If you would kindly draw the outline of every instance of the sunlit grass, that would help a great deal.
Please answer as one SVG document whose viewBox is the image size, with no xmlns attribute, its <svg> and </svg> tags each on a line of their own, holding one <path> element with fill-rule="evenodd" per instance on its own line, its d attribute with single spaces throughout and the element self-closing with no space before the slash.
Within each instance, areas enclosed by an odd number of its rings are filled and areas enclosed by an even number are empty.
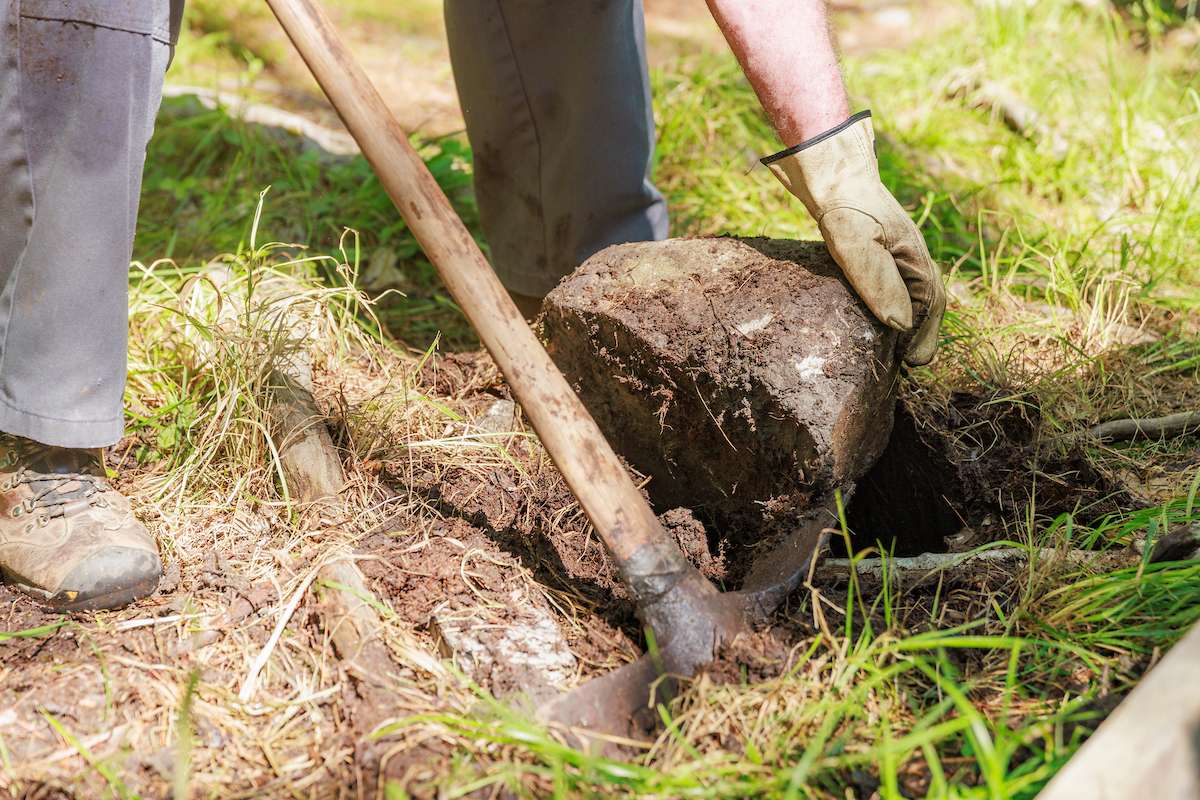
<svg viewBox="0 0 1200 800">
<path fill-rule="evenodd" d="M 843 797 L 847 786 L 884 797 L 1032 798 L 1102 717 L 1095 702 L 1103 696 L 1123 693 L 1149 662 L 1200 617 L 1200 566 L 1193 562 L 1093 573 L 1056 563 L 1028 563 L 1029 575 L 1016 574 L 1005 586 L 1015 594 L 1008 609 L 950 629 L 912 631 L 877 611 L 884 606 L 902 610 L 912 600 L 894 586 L 881 594 L 847 599 L 858 610 L 827 638 L 817 635 L 796 647 L 788 671 L 777 679 L 757 684 L 717 685 L 703 677 L 668 711 L 669 728 L 641 760 L 619 761 L 565 747 L 532 722 L 496 703 L 484 702 L 472 717 L 441 715 L 400 720 L 380 735 L 418 723 L 441 725 L 473 750 L 485 742 L 531 759 L 493 763 L 471 786 L 503 786 L 537 795 L 567 797 L 622 795 L 642 797 Z M 1131 519 L 1118 524 L 1139 527 L 1145 522 Z"/>
</svg>

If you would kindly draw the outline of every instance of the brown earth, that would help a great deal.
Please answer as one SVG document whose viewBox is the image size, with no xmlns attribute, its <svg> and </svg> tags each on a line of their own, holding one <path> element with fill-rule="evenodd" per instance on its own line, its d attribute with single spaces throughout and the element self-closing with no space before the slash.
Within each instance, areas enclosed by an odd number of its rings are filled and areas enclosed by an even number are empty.
<svg viewBox="0 0 1200 800">
<path fill-rule="evenodd" d="M 257 526 L 206 547 L 198 557 L 166 551 L 168 575 L 157 595 L 117 614 L 77 615 L 47 634 L 0 641 L 0 735 L 18 769 L 23 796 L 98 796 L 108 791 L 106 782 L 48 722 L 49 714 L 142 796 L 162 796 L 170 781 L 180 688 L 194 669 L 202 678 L 195 714 L 197 791 L 224 796 L 278 796 L 301 775 L 324 797 L 358 781 L 369 787 L 380 772 L 398 779 L 414 797 L 430 796 L 456 756 L 444 739 L 414 723 L 376 742 L 365 737 L 381 722 L 437 712 L 472 713 L 451 677 L 430 678 L 442 661 L 433 622 L 440 609 L 468 615 L 501 631 L 519 616 L 513 597 L 547 602 L 579 666 L 574 683 L 607 671 L 639 655 L 642 638 L 631 605 L 624 599 L 606 555 L 559 476 L 517 418 L 501 459 L 418 457 L 403 447 L 377 453 L 343 415 L 355 413 L 356 402 L 327 387 L 322 396 L 337 418 L 340 439 L 357 447 L 346 466 L 358 482 L 379 477 L 389 489 L 370 502 L 405 502 L 405 512 L 372 522 L 352 538 L 369 587 L 387 613 L 389 645 L 405 668 L 395 689 L 375 694 L 354 691 L 329 649 L 319 586 L 303 595 L 263 676 L 264 698 L 286 711 L 284 728 L 235 701 L 248 664 L 261 651 L 304 570 L 328 548 L 327 522 L 315 521 L 302 541 L 291 541 L 293 528 L 261 505 L 249 513 Z M 959 465 L 936 474 L 951 511 L 965 497 L 969 517 L 988 512 L 988 494 L 1000 486 L 1014 498 L 1029 496 L 1034 482 L 1030 463 L 1050 463 L 1030 442 L 1037 419 L 1030 409 L 959 396 L 934 414 L 924 405 L 908 410 L 909 426 L 931 454 Z M 779 611 L 770 630 L 727 645 L 706 675 L 713 682 L 770 679 L 787 667 L 793 642 L 823 624 L 835 627 L 848 598 L 844 581 L 816 584 L 825 619 L 815 617 L 813 589 L 801 589 Z M 1005 608 L 1020 576 L 990 568 L 955 574 L 939 586 L 912 587 L 894 613 L 899 624 L 958 625 L 995 602 Z M 486 355 L 433 357 L 425 370 L 441 398 L 468 415 L 462 431 L 504 394 Z M 739 552 L 711 545 L 719 540 L 686 509 L 662 508 L 664 521 L 689 558 L 717 582 L 739 569 Z M 0 632 L 26 631 L 64 621 L 0 586 Z M 1104 497 L 1103 485 L 1078 468 L 1051 486 L 1061 505 L 1072 493 Z M 883 493 L 892 514 L 915 513 L 931 494 L 905 499 Z M 279 565 L 265 572 L 237 549 L 295 551 L 266 559 Z M 221 510 L 194 522 L 199 530 L 225 530 L 235 515 Z M 482 688 L 501 695 L 510 687 L 510 674 L 484 674 Z M 893 440 L 892 457 L 902 459 L 911 435 Z M 281 763 L 304 764 L 302 772 L 277 774 Z M 1004 532 L 980 526 L 977 535 L 998 537 Z M 960 449 L 983 445 L 971 462 Z M 877 589 L 865 578 L 859 590 L 869 596 Z M 153 509 L 143 510 L 152 525 L 162 524 Z M 0 797 L 4 796 L 6 775 L 0 770 Z"/>
<path fill-rule="evenodd" d="M 495 467 L 482 476 L 474 469 L 452 466 L 439 472 L 422 474 L 414 481 L 405 481 L 401 475 L 392 478 L 403 491 L 419 493 L 444 513 L 466 521 L 487 534 L 492 542 L 530 571 L 543 586 L 572 595 L 574 602 L 598 609 L 612 623 L 630 630 L 637 629 L 632 607 L 600 539 L 596 536 L 567 486 L 540 449 L 523 440 L 508 445 L 514 461 Z M 719 582 L 727 576 L 728 566 L 722 544 L 712 547 L 705 527 L 688 508 L 675 508 L 660 515 L 660 520 L 691 562 L 708 578 Z"/>
<path fill-rule="evenodd" d="M 359 563 L 362 571 L 376 595 L 387 598 L 397 615 L 411 628 L 429 631 L 436 611 L 468 612 L 474 621 L 493 624 L 496 637 L 521 614 L 522 597 L 537 585 L 528 580 L 521 563 L 482 531 L 459 519 L 450 519 L 434 528 L 433 535 L 417 544 L 392 534 L 395 523 L 386 524 L 359 543 L 360 552 L 371 557 Z M 571 627 L 564 630 L 570 649 L 579 658 L 582 676 L 599 674 L 637 656 L 637 647 L 624 632 L 601 617 L 594 617 L 586 627 Z M 481 678 L 487 689 L 502 696 L 520 688 L 512 683 L 513 676 L 499 673 Z"/>
</svg>

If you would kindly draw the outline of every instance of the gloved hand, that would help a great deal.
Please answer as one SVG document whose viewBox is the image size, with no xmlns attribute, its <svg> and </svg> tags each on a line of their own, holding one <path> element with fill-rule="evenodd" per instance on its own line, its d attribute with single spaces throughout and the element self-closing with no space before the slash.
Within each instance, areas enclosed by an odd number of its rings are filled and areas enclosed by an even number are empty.
<svg viewBox="0 0 1200 800">
<path fill-rule="evenodd" d="M 911 365 L 927 364 L 933 357 L 946 302 L 941 275 L 913 221 L 880 180 L 869 110 L 851 116 L 846 122 L 800 144 L 762 159 L 786 188 L 802 202 L 818 224 L 827 247 L 858 295 L 881 322 L 895 329 L 909 333 L 904 360 Z"/>
</svg>

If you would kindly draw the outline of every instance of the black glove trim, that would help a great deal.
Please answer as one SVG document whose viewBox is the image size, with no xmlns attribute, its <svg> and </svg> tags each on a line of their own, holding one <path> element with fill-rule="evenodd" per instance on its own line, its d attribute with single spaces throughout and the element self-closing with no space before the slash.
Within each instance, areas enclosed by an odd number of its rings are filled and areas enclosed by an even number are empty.
<svg viewBox="0 0 1200 800">
<path fill-rule="evenodd" d="M 871 110 L 863 110 L 849 117 L 846 121 L 832 128 L 806 140 L 801 143 L 764 157 L 759 160 L 762 165 L 767 166 L 817 144 L 837 134 L 852 125 L 871 116 Z"/>
</svg>

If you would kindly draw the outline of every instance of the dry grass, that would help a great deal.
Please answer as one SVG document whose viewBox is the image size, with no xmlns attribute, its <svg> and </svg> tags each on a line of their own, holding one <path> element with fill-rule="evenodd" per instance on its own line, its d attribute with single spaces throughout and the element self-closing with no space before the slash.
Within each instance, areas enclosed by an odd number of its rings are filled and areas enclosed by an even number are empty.
<svg viewBox="0 0 1200 800">
<path fill-rule="evenodd" d="M 195 796 L 350 796 L 372 784 L 378 768 L 416 797 L 505 786 L 526 794 L 620 792 L 622 784 L 657 796 L 781 793 L 804 785 L 817 796 L 841 783 L 869 785 L 875 773 L 909 792 L 972 779 L 1010 787 L 1044 779 L 1047 766 L 1014 783 L 1003 776 L 1007 757 L 1066 721 L 1062 702 L 1102 669 L 1136 673 L 1146 662 L 1126 645 L 1124 666 L 1106 667 L 1037 632 L 1007 624 L 1078 568 L 1042 562 L 1035 573 L 1005 576 L 982 597 L 977 581 L 932 600 L 926 595 L 830 587 L 792 610 L 795 649 L 785 674 L 750 684 L 720 684 L 702 677 L 669 713 L 670 725 L 638 761 L 622 764 L 573 753 L 494 702 L 440 656 L 432 634 L 405 614 L 407 598 L 376 590 L 387 644 L 397 666 L 387 709 L 370 709 L 387 735 L 372 745 L 355 683 L 334 655 L 321 613 L 324 587 L 315 579 L 322 562 L 380 528 L 410 562 L 387 555 L 386 569 L 421 571 L 424 551 L 461 536 L 424 497 L 402 488 L 458 480 L 483 484 L 498 473 L 532 480 L 521 493 L 536 495 L 546 459 L 522 430 L 486 434 L 473 425 L 500 384 L 486 359 L 450 359 L 399 348 L 371 334 L 370 303 L 350 288 L 332 288 L 294 248 L 253 244 L 245 252 L 189 273 L 162 263 L 137 274 L 134 287 L 132 407 L 141 419 L 113 456 L 122 467 L 120 482 L 162 541 L 169 572 L 160 595 L 127 611 L 71 620 L 52 635 L 8 640 L 2 674 L 3 788 L 19 794 L 59 788 L 80 796 L 159 796 L 177 779 Z M 345 451 L 350 486 L 338 510 L 301 508 L 289 502 L 278 480 L 264 401 L 270 367 L 303 348 L 314 359 L 317 394 Z M 561 623 L 584 639 L 599 626 L 585 598 L 551 592 Z M 25 630 L 56 621 L 6 594 L 7 628 Z M 474 579 L 480 552 L 464 547 L 457 570 L 488 607 L 506 602 Z M 482 552 L 531 593 L 545 593 L 531 572 L 498 550 Z M 1026 676 L 1021 650 L 1051 653 L 1051 676 Z M 569 525 L 579 512 L 567 499 L 542 526 Z M 354 251 L 349 246 L 334 257 L 336 270 L 353 283 Z M 303 341 L 284 334 L 284 315 L 309 321 Z M 996 740 L 996 720 L 1021 720 L 1014 738 Z M 966 751 L 944 749 L 955 736 L 974 742 Z M 963 647 L 980 651 L 964 661 L 945 655 Z M 612 665 L 593 662 L 586 675 Z M 1019 680 L 1029 694 L 1011 693 Z"/>
</svg>

